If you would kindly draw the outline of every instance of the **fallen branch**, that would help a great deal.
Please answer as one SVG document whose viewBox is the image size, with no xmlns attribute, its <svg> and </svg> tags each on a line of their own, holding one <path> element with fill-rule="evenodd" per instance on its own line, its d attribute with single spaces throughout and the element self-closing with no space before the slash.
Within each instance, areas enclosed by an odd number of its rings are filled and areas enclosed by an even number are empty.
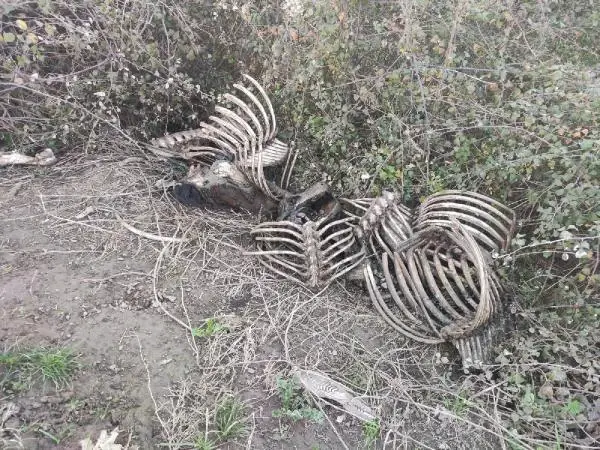
<svg viewBox="0 0 600 450">
<path fill-rule="evenodd" d="M 126 222 L 118 215 L 115 215 L 117 219 L 122 226 L 131 232 L 137 235 L 151 240 L 163 242 L 175 243 L 179 243 L 184 242 L 184 239 L 180 238 L 160 236 L 143 231 L 139 230 Z"/>
</svg>

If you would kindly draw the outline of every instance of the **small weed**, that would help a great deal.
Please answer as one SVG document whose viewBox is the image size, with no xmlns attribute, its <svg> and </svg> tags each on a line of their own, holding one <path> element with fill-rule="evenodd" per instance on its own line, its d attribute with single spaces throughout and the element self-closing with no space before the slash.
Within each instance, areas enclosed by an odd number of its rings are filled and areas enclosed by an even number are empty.
<svg viewBox="0 0 600 450">
<path fill-rule="evenodd" d="M 192 329 L 192 335 L 195 337 L 209 337 L 219 333 L 224 333 L 230 330 L 224 325 L 218 322 L 216 318 L 208 318 L 205 322 L 201 327 L 197 327 Z"/>
<path fill-rule="evenodd" d="M 64 386 L 70 381 L 78 366 L 76 356 L 68 349 L 53 349 L 39 348 L 28 351 L 10 352 L 0 354 L 0 370 L 2 378 L 0 380 L 0 390 L 11 392 L 17 392 L 28 389 L 36 381 L 41 380 L 45 383 L 50 382 L 58 389 Z"/>
<path fill-rule="evenodd" d="M 194 450 L 212 450 L 216 449 L 217 445 L 216 442 L 210 439 L 206 436 L 200 436 L 195 439 L 193 446 L 194 444 Z"/>
<path fill-rule="evenodd" d="M 457 416 L 461 417 L 465 415 L 471 405 L 469 401 L 462 393 L 452 398 L 444 400 L 444 406 L 453 413 Z"/>
<path fill-rule="evenodd" d="M 29 366 L 33 371 L 33 375 L 40 374 L 44 382 L 52 382 L 57 388 L 68 383 L 77 368 L 77 363 L 75 359 L 75 355 L 68 349 L 60 349 L 54 350 L 38 349 L 23 355 Z"/>
<path fill-rule="evenodd" d="M 246 434 L 247 431 L 245 421 L 245 405 L 233 397 L 226 397 L 218 406 L 215 415 L 215 424 L 218 436 L 220 441 L 225 441 L 231 439 L 235 439 Z"/>
<path fill-rule="evenodd" d="M 39 429 L 38 432 L 47 438 L 51 441 L 56 445 L 60 444 L 60 439 L 52 434 L 52 433 L 46 431 L 42 429 Z"/>
<path fill-rule="evenodd" d="M 75 398 L 68 401 L 67 406 L 67 411 L 72 412 L 74 412 L 84 407 L 85 406 L 85 402 L 84 401 L 80 399 Z"/>
<path fill-rule="evenodd" d="M 65 440 L 72 436 L 74 430 L 73 425 L 69 424 L 63 428 L 58 430 L 54 433 L 51 432 L 40 427 L 36 429 L 38 433 L 39 433 L 54 443 L 52 444 L 58 445 Z"/>
<path fill-rule="evenodd" d="M 282 407 L 273 411 L 273 417 L 280 418 L 285 418 L 295 422 L 301 420 L 307 420 L 311 422 L 322 423 L 323 419 L 323 413 L 318 409 L 310 407 L 307 400 L 300 391 L 300 388 L 294 379 L 277 378 L 277 386 L 282 404 Z"/>
<path fill-rule="evenodd" d="M 381 431 L 381 427 L 379 419 L 374 419 L 363 423 L 362 430 L 366 448 L 370 448 L 374 447 L 376 442 L 380 435 Z"/>
</svg>

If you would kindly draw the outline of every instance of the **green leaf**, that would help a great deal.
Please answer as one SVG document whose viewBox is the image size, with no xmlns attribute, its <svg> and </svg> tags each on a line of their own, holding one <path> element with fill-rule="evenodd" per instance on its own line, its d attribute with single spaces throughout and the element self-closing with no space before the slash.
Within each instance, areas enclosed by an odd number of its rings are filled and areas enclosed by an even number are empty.
<svg viewBox="0 0 600 450">
<path fill-rule="evenodd" d="M 15 23 L 16 23 L 17 27 L 24 31 L 27 30 L 28 27 L 26 22 L 25 21 L 21 19 L 17 19 Z"/>
<path fill-rule="evenodd" d="M 584 140 L 580 141 L 580 148 L 583 150 L 589 150 L 593 148 L 595 142 L 594 140 L 586 139 L 588 140 Z"/>
<path fill-rule="evenodd" d="M 582 404 L 577 400 L 575 399 L 571 399 L 563 408 L 563 412 L 572 416 L 575 416 L 583 412 L 584 408 Z"/>
<path fill-rule="evenodd" d="M 7 43 L 11 43 L 15 41 L 16 37 L 13 33 L 8 32 L 4 32 L 2 36 L 4 41 Z"/>
<path fill-rule="evenodd" d="M 53 36 L 56 30 L 56 27 L 53 25 L 49 24 L 45 24 L 44 27 L 44 29 L 47 35 L 49 36 Z"/>
<path fill-rule="evenodd" d="M 192 335 L 195 337 L 209 337 L 219 333 L 227 332 L 228 328 L 220 323 L 214 318 L 209 318 L 201 327 L 197 327 L 192 329 Z"/>
</svg>

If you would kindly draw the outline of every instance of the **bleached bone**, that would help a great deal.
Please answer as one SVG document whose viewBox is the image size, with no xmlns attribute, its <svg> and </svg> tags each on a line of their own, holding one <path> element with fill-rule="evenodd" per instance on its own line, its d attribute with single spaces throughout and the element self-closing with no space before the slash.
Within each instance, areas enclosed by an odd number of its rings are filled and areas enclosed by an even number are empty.
<svg viewBox="0 0 600 450">
<path fill-rule="evenodd" d="M 398 202 L 394 193 L 385 190 L 382 196 L 373 199 L 367 198 L 354 200 L 346 199 L 341 200 L 346 215 L 357 221 L 355 232 L 358 238 L 369 243 L 371 249 L 374 254 L 379 255 L 381 248 L 391 257 L 398 247 L 412 236 L 412 214 L 410 209 Z"/>
<path fill-rule="evenodd" d="M 314 395 L 319 398 L 336 402 L 344 411 L 357 418 L 364 421 L 368 421 L 376 419 L 376 415 L 370 407 L 348 388 L 342 384 L 319 372 L 308 370 L 297 369 L 295 375 L 305 389 Z"/>
<path fill-rule="evenodd" d="M 452 343 L 458 350 L 462 360 L 463 370 L 468 371 L 475 369 L 481 369 L 486 365 L 491 363 L 493 358 L 493 348 L 503 339 L 510 327 L 511 321 L 505 308 L 500 307 L 496 312 L 492 319 L 484 326 L 477 330 L 470 336 L 454 340 Z"/>
<path fill-rule="evenodd" d="M 414 230 L 419 231 L 435 226 L 450 228 L 453 219 L 458 220 L 475 238 L 484 248 L 490 252 L 508 249 L 516 225 L 515 212 L 498 201 L 476 192 L 453 190 L 448 190 L 431 195 L 420 205 L 415 215 Z"/>
<path fill-rule="evenodd" d="M 389 296 L 384 296 L 379 289 L 371 265 L 367 265 L 364 273 L 369 293 L 375 307 L 391 326 L 409 338 L 426 343 L 439 343 L 467 337 L 488 322 L 498 307 L 501 291 L 498 278 L 490 268 L 481 248 L 465 226 L 453 219 L 450 228 L 431 227 L 414 236 L 391 258 L 385 251 L 381 254 L 382 268 Z"/>
<path fill-rule="evenodd" d="M 216 105 L 214 114 L 196 130 L 184 131 L 153 140 L 150 145 L 150 149 L 163 156 L 172 156 L 194 161 L 199 164 L 209 166 L 218 160 L 232 161 L 246 177 L 266 195 L 274 200 L 280 199 L 288 185 L 296 158 L 296 153 L 290 150 L 287 144 L 275 138 L 277 127 L 274 111 L 270 100 L 263 88 L 257 81 L 244 73 L 243 78 L 249 83 L 247 87 L 241 84 L 234 84 L 234 88 L 239 92 L 240 97 L 232 94 L 225 94 L 223 98 L 233 107 L 229 108 L 222 105 Z M 285 165 L 276 190 L 266 179 L 264 172 L 265 167 Z"/>
<path fill-rule="evenodd" d="M 251 231 L 257 244 L 258 251 L 246 253 L 257 256 L 262 264 L 273 272 L 293 281 L 313 287 L 325 285 L 344 275 L 360 264 L 366 254 L 363 247 L 359 245 L 353 231 L 352 218 L 344 218 L 336 220 L 328 220 L 324 218 L 315 222 L 308 220 L 304 223 L 300 224 L 290 221 L 266 222 L 261 224 Z"/>
<path fill-rule="evenodd" d="M 46 166 L 55 164 L 57 160 L 53 152 L 50 148 L 46 148 L 34 156 L 29 156 L 18 153 L 12 153 L 0 152 L 0 167 L 11 165 L 23 165 Z"/>
</svg>

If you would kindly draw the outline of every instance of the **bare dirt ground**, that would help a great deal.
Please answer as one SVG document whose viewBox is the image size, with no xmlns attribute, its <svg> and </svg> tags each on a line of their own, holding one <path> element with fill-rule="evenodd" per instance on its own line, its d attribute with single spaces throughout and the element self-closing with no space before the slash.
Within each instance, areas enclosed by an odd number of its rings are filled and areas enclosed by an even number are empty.
<svg viewBox="0 0 600 450">
<path fill-rule="evenodd" d="M 195 437 L 203 435 L 218 399 L 229 393 L 246 402 L 246 435 L 224 444 L 220 448 L 277 449 L 313 449 L 366 448 L 360 422 L 329 405 L 316 403 L 327 415 L 323 424 L 306 422 L 288 423 L 271 415 L 281 405 L 275 382 L 277 375 L 286 376 L 293 366 L 321 371 L 358 391 L 382 418 L 382 435 L 377 448 L 501 448 L 494 413 L 475 407 L 467 413 L 452 410 L 444 400 L 454 398 L 471 379 L 459 372 L 457 355 L 450 349 L 420 346 L 397 335 L 379 319 L 360 283 L 340 283 L 317 293 L 274 278 L 243 252 L 252 248 L 247 233 L 258 218 L 226 211 L 213 212 L 182 207 L 156 182 L 173 177 L 168 164 L 124 154 L 63 160 L 54 167 L 43 169 L 10 168 L 0 170 L 0 339 L 3 350 L 41 346 L 68 347 L 79 355 L 80 368 L 66 389 L 40 385 L 15 395 L 0 394 L 2 403 L 13 403 L 16 412 L 6 419 L 1 440 L 7 448 L 46 449 L 77 449 L 82 438 L 97 436 L 101 430 L 120 429 L 119 443 L 142 448 L 192 448 Z M 191 330 L 213 316 L 229 330 L 209 337 L 192 337 Z"/>
</svg>

